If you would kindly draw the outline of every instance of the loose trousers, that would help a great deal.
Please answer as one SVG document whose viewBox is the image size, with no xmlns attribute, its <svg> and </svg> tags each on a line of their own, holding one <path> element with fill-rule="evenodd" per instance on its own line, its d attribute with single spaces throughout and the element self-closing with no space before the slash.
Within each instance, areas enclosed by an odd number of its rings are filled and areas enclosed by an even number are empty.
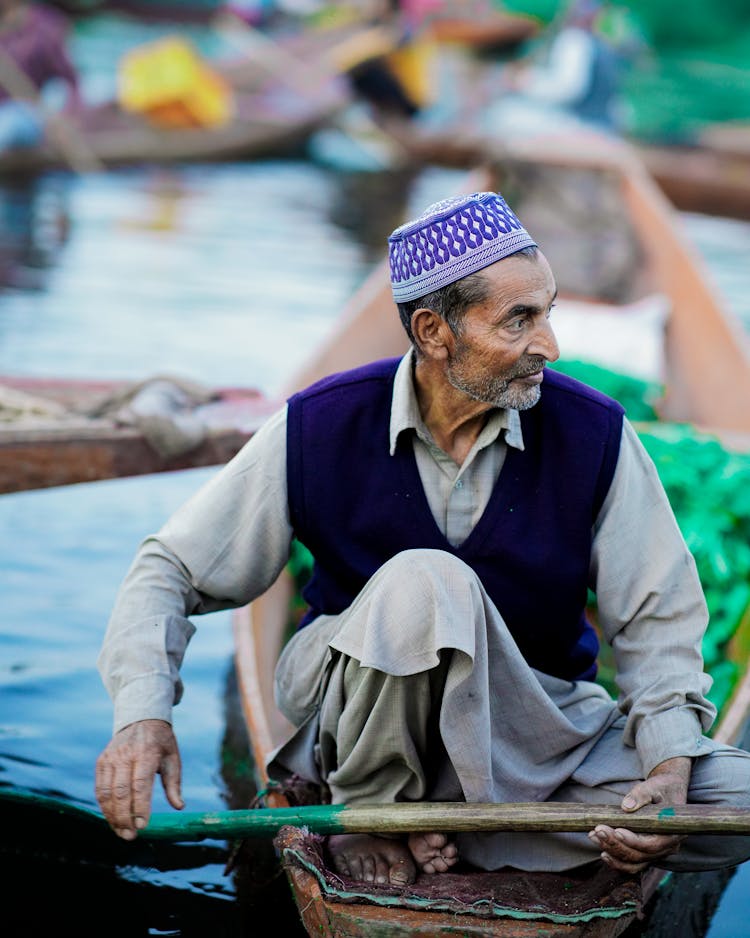
<svg viewBox="0 0 750 938">
<path fill-rule="evenodd" d="M 626 792 L 645 776 L 636 750 L 623 742 L 624 717 L 606 691 L 596 683 L 566 681 L 529 668 L 498 611 L 473 571 L 456 557 L 440 551 L 419 550 L 402 552 L 379 569 L 349 608 L 337 616 L 322 616 L 296 634 L 283 651 L 276 672 L 277 705 L 298 730 L 268 761 L 269 776 L 278 780 L 293 773 L 328 785 L 333 803 L 417 801 L 522 802 L 551 800 L 619 805 Z M 585 834 L 499 833 L 459 833 L 457 840 L 461 857 L 479 868 L 560 871 L 592 861 L 599 853 Z M 750 753 L 704 739 L 693 766 L 688 802 L 750 806 Z M 694 835 L 660 866 L 676 870 L 702 870 L 734 865 L 750 857 L 750 836 Z"/>
</svg>

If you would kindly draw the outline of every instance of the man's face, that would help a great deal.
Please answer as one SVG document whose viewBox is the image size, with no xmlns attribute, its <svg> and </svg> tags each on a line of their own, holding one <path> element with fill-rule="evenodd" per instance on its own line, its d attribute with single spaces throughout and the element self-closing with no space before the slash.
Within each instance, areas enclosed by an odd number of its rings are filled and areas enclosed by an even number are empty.
<svg viewBox="0 0 750 938">
<path fill-rule="evenodd" d="M 469 308 L 464 315 L 461 334 L 454 339 L 454 345 L 449 354 L 446 375 L 451 385 L 473 399 L 498 407 L 522 410 L 532 407 L 540 399 L 544 365 L 559 358 L 559 349 L 549 321 L 550 312 L 556 293 L 555 281 L 548 263 L 542 254 L 532 258 L 515 255 L 495 263 L 481 272 L 490 285 L 489 299 Z"/>
</svg>

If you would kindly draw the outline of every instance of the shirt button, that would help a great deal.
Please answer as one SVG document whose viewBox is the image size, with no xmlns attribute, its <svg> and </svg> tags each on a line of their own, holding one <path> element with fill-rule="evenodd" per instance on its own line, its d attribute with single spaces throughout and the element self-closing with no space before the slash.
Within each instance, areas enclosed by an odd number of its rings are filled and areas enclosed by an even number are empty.
<svg viewBox="0 0 750 938">
<path fill-rule="evenodd" d="M 455 482 L 454 488 L 459 489 L 463 488 L 463 480 L 460 479 Z"/>
</svg>

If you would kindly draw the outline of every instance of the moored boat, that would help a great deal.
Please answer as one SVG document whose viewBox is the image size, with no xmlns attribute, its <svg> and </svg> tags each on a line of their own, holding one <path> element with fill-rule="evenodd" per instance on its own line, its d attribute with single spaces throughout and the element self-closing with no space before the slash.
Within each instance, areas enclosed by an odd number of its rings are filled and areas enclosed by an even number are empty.
<svg viewBox="0 0 750 938">
<path fill-rule="evenodd" d="M 703 131 L 685 139 L 664 140 L 631 134 L 622 138 L 632 148 L 673 206 L 679 210 L 742 220 L 750 220 L 750 127 L 747 122 L 707 125 Z M 497 148 L 499 143 L 513 145 L 515 138 L 524 134 L 530 118 L 519 127 L 505 117 L 499 130 L 492 112 L 493 103 L 502 99 L 502 90 L 496 90 L 496 64 L 486 65 L 475 58 L 442 63 L 448 77 L 441 79 L 459 105 L 453 111 L 442 106 L 439 114 L 428 114 L 428 121 L 421 122 L 419 117 L 397 127 L 391 120 L 390 127 L 413 158 L 439 162 L 483 162 L 488 148 Z M 541 136 L 545 135 L 545 120 L 538 119 Z M 586 125 L 581 125 L 582 135 L 587 136 Z"/>
<path fill-rule="evenodd" d="M 464 190 L 498 187 L 508 195 L 550 259 L 561 293 L 554 315 L 564 359 L 589 360 L 648 381 L 659 393 L 653 407 L 663 419 L 688 422 L 720 433 L 726 441 L 746 442 L 750 429 L 750 344 L 740 325 L 719 300 L 668 203 L 631 151 L 558 138 L 543 147 L 517 145 L 494 158 L 493 171 L 478 171 L 465 178 Z M 79 410 L 76 429 L 68 421 L 35 428 L 7 420 L 0 434 L 0 453 L 5 453 L 4 491 L 225 462 L 250 435 L 248 431 L 225 430 L 226 447 L 194 451 L 164 460 L 134 428 L 84 421 Z M 407 343 L 390 294 L 386 264 L 382 261 L 351 300 L 313 359 L 288 383 L 290 392 L 324 375 L 371 360 L 404 353 Z M 246 390 L 255 423 L 276 404 Z M 573 186 L 585 187 L 578 213 L 562 208 Z M 45 392 L 41 385 L 7 378 L 6 384 L 32 394 Z M 584 238 L 586 226 L 598 212 L 605 212 L 606 231 L 596 227 Z M 601 252 L 601 243 L 614 243 L 616 262 Z M 28 469 L 19 471 L 21 451 Z M 62 393 L 66 383 L 58 382 L 57 391 Z"/>
<path fill-rule="evenodd" d="M 428 18 L 427 33 L 436 42 L 457 44 L 478 52 L 506 52 L 535 37 L 540 29 L 539 20 L 533 16 L 496 9 L 490 5 L 464 2 L 459 4 L 446 4 Z"/>
<path fill-rule="evenodd" d="M 127 106 L 122 93 L 115 99 L 88 106 L 74 119 L 46 111 L 47 134 L 40 145 L 0 152 L 0 175 L 26 175 L 54 168 L 71 168 L 81 172 L 122 166 L 269 158 L 300 153 L 310 134 L 340 116 L 352 102 L 352 89 L 346 75 L 366 58 L 392 48 L 395 39 L 388 30 L 345 27 L 290 32 L 277 36 L 230 21 L 217 23 L 230 51 L 219 60 L 186 62 L 195 52 L 190 43 L 177 35 L 130 51 L 127 58 L 172 43 L 180 57 L 169 60 L 170 50 L 144 68 L 137 96 L 159 98 L 158 81 L 165 81 L 165 106 L 150 111 Z M 187 120 L 173 121 L 175 112 L 185 113 L 186 101 L 199 100 L 201 111 Z M 210 93 L 222 99 L 221 108 L 205 106 Z M 208 110 L 222 111 L 208 120 L 203 119 Z"/>
<path fill-rule="evenodd" d="M 166 128 L 153 125 L 138 115 L 126 112 L 114 101 L 87 108 L 73 132 L 69 126 L 65 131 L 67 140 L 74 133 L 76 152 L 82 155 L 79 164 L 90 170 L 131 165 L 214 161 L 282 156 L 296 151 L 314 130 L 322 126 L 343 110 L 349 100 L 348 92 L 337 76 L 332 76 L 327 85 L 320 87 L 315 95 L 304 96 L 275 80 L 255 90 L 234 89 L 234 113 L 228 123 L 213 127 Z M 39 147 L 0 154 L 0 175 L 25 174 L 70 166 L 69 149 L 53 131 Z"/>
<path fill-rule="evenodd" d="M 725 148 L 707 137 L 690 145 L 661 145 L 641 143 L 637 145 L 639 156 L 657 183 L 676 208 L 685 211 L 743 220 L 750 220 L 750 145 L 746 152 Z"/>
<path fill-rule="evenodd" d="M 220 464 L 229 460 L 249 438 L 269 413 L 270 403 L 260 392 L 245 388 L 208 389 L 179 379 L 159 377 L 141 382 L 44 379 L 5 376 L 0 379 L 0 494 L 99 480 Z"/>
</svg>

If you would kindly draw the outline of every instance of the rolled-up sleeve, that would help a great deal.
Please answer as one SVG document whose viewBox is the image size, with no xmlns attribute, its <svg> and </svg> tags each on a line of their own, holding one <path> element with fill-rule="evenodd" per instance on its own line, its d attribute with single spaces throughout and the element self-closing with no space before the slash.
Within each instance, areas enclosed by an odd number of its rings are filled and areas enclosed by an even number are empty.
<svg viewBox="0 0 750 938">
<path fill-rule="evenodd" d="M 712 679 L 704 672 L 701 646 L 709 615 L 694 560 L 685 543 L 654 464 L 629 423 L 625 422 L 618 462 L 611 487 L 594 528 L 591 573 L 591 584 L 597 598 L 597 613 L 603 637 L 613 648 L 620 709 L 627 715 L 624 736 L 626 744 L 637 747 L 646 774 L 669 757 L 701 755 L 701 736 L 711 727 L 717 711 L 706 697 Z"/>
<path fill-rule="evenodd" d="M 183 695 L 179 670 L 195 627 L 188 617 L 241 606 L 257 597 L 275 581 L 288 559 L 292 534 L 288 514 L 286 476 L 286 407 L 274 414 L 233 459 L 176 512 L 158 533 L 144 539 L 118 592 L 98 661 L 99 672 L 114 704 L 114 732 L 139 719 L 162 719 L 171 722 L 171 710 Z"/>
</svg>

